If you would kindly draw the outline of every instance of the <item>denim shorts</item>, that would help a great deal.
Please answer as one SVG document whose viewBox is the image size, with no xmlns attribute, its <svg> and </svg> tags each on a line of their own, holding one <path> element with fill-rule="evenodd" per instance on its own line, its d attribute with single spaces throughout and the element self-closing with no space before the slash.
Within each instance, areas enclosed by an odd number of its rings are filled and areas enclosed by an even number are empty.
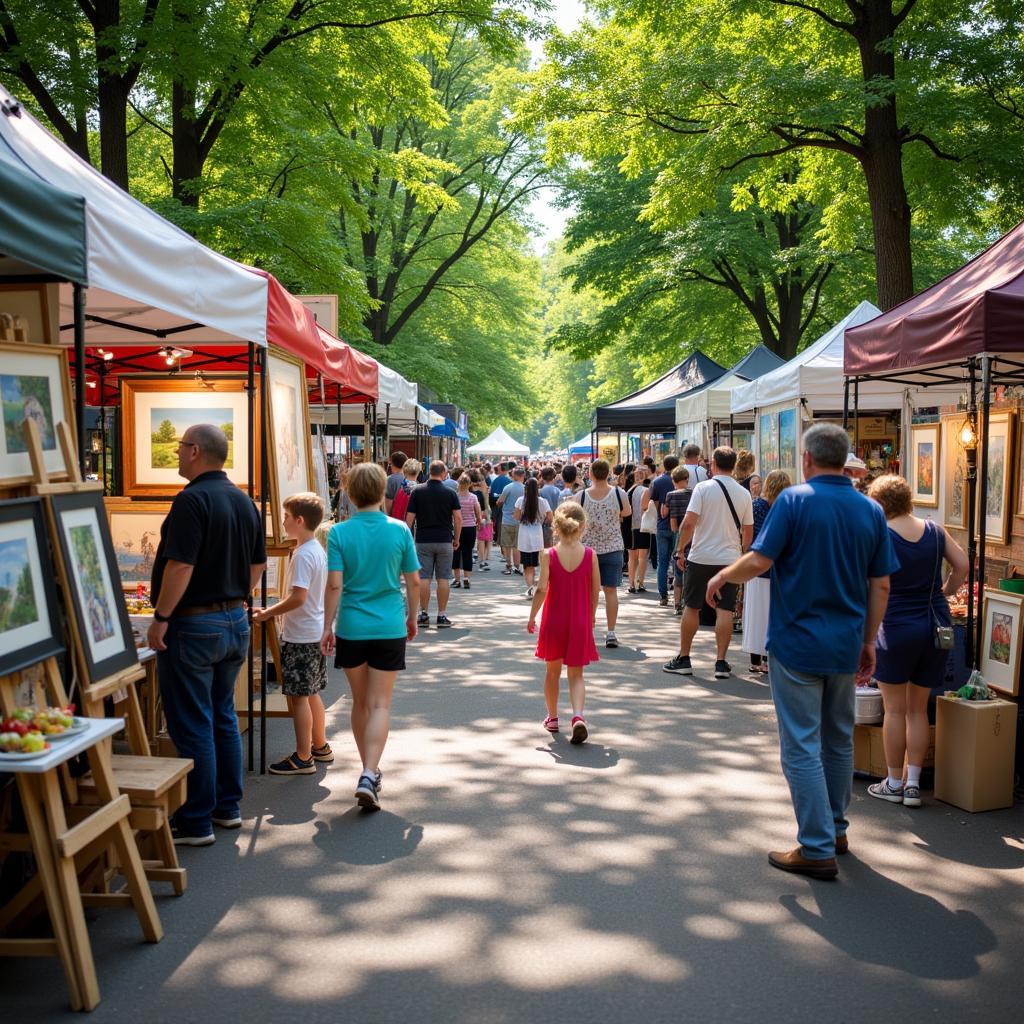
<svg viewBox="0 0 1024 1024">
<path fill-rule="evenodd" d="M 447 580 L 451 578 L 454 552 L 452 541 L 432 543 L 416 543 L 416 549 L 420 565 L 420 580 L 429 580 L 435 578 L 439 580 Z"/>
<path fill-rule="evenodd" d="M 602 587 L 617 587 L 621 584 L 622 578 L 623 554 L 622 550 L 617 550 L 597 555 L 600 577 L 600 583 Z"/>
</svg>

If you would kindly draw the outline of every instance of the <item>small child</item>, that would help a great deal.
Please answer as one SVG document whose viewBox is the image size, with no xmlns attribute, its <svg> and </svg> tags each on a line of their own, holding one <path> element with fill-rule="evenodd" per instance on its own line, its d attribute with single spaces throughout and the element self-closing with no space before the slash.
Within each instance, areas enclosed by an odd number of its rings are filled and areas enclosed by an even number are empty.
<svg viewBox="0 0 1024 1024">
<path fill-rule="evenodd" d="M 676 545 L 676 538 L 681 527 L 693 492 L 689 484 L 689 472 L 685 466 L 679 465 L 670 474 L 675 488 L 665 497 L 672 534 L 672 550 Z M 674 609 L 677 616 L 682 616 L 682 601 L 683 573 L 674 557 L 672 562 Z"/>
<path fill-rule="evenodd" d="M 552 734 L 559 731 L 557 712 L 560 679 L 563 662 L 567 668 L 570 700 L 572 706 L 571 743 L 580 745 L 589 737 L 584 714 L 585 688 L 583 674 L 583 666 L 600 659 L 592 636 L 601 586 L 597 559 L 592 549 L 583 545 L 581 539 L 586 526 L 586 515 L 582 507 L 574 501 L 564 501 L 554 513 L 553 530 L 556 543 L 554 547 L 541 553 L 540 579 L 533 597 L 528 628 L 530 634 L 536 632 L 536 616 L 543 604 L 544 612 L 535 656 L 547 662 L 544 687 L 547 715 L 543 727 Z"/>
<path fill-rule="evenodd" d="M 277 775 L 313 774 L 316 762 L 332 763 L 333 754 L 325 735 L 325 711 L 320 695 L 327 682 L 326 660 L 320 649 L 324 618 L 324 600 L 327 572 L 327 556 L 315 533 L 324 515 L 323 500 L 315 493 L 300 493 L 285 499 L 283 525 L 286 534 L 299 543 L 290 556 L 283 590 L 288 596 L 277 604 L 253 612 L 253 622 L 263 623 L 276 616 L 282 616 L 281 635 L 282 691 L 287 699 L 295 733 L 296 749 L 290 756 L 269 766 L 269 773 Z"/>
</svg>

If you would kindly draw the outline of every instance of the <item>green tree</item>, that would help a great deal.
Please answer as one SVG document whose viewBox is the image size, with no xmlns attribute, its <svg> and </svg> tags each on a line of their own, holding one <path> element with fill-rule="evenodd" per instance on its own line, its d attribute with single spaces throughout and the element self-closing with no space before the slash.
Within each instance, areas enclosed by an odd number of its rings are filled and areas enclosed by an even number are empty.
<svg viewBox="0 0 1024 1024">
<path fill-rule="evenodd" d="M 158 443 L 167 443 L 175 441 L 177 437 L 176 431 L 173 422 L 169 419 L 163 419 L 159 425 L 156 431 L 153 432 L 152 437 L 153 442 Z"/>
<path fill-rule="evenodd" d="M 220 425 L 220 428 L 229 442 L 233 440 L 233 422 L 228 422 Z"/>
</svg>

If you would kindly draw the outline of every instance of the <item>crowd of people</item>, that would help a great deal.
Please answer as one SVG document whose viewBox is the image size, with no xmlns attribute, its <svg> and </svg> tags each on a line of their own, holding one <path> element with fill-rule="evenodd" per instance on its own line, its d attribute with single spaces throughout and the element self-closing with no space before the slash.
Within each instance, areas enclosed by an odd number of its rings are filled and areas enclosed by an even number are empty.
<svg viewBox="0 0 1024 1024">
<path fill-rule="evenodd" d="M 410 641 L 424 628 L 449 629 L 451 591 L 472 589 L 474 574 L 490 572 L 495 544 L 503 576 L 523 576 L 527 632 L 538 633 L 535 656 L 545 663 L 543 729 L 558 733 L 560 676 L 567 673 L 573 744 L 588 739 L 584 669 L 599 658 L 594 635 L 603 594 L 605 649 L 616 649 L 620 590 L 642 600 L 649 566 L 656 572 L 659 605 L 678 620 L 678 653 L 662 667 L 667 674 L 693 675 L 692 646 L 702 619 L 715 627 L 715 680 L 729 679 L 736 614 L 742 612 L 742 646 L 752 675 L 767 674 L 777 712 L 782 760 L 798 823 L 798 847 L 769 855 L 773 866 L 819 878 L 836 877 L 836 855 L 848 851 L 846 813 L 851 793 L 855 682 L 877 681 L 883 696 L 888 777 L 868 789 L 873 798 L 919 807 L 921 769 L 928 739 L 927 698 L 942 683 L 947 653 L 939 641 L 950 620 L 946 597 L 958 588 L 967 571 L 967 555 L 937 526 L 914 517 L 907 481 L 887 474 L 869 483 L 843 429 L 821 423 L 805 431 L 800 484 L 778 469 L 760 478 L 752 454 L 720 445 L 706 459 L 698 446 L 635 464 L 485 461 L 454 467 L 392 453 L 388 469 L 362 462 L 345 473 L 332 511 L 314 494 L 293 495 L 283 503 L 283 529 L 295 541 L 280 602 L 252 613 L 255 622 L 279 621 L 283 688 L 294 723 L 295 750 L 269 768 L 274 775 L 303 775 L 332 760 L 321 693 L 327 682 L 326 657 L 346 674 L 352 697 L 351 726 L 361 765 L 354 796 L 362 807 L 379 808 L 392 693 Z M 190 481 L 171 508 L 156 557 L 151 644 L 157 651 L 170 733 L 182 754 L 195 760 L 187 802 L 175 819 L 175 841 L 200 846 L 214 841 L 212 826 L 237 827 L 242 764 L 229 696 L 249 636 L 242 607 L 262 573 L 265 554 L 258 516 L 222 473 L 226 442 L 216 427 L 190 426 L 179 448 L 179 472 Z"/>
</svg>

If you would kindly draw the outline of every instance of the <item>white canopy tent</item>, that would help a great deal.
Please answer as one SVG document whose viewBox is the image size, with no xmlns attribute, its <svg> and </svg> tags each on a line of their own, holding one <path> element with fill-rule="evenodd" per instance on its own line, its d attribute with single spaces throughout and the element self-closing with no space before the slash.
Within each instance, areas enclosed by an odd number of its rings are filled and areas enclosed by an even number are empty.
<svg viewBox="0 0 1024 1024">
<path fill-rule="evenodd" d="M 90 345 L 140 344 L 140 332 L 166 331 L 174 344 L 241 342 L 267 343 L 267 279 L 244 266 L 214 252 L 126 193 L 67 148 L 0 87 L 0 139 L 27 169 L 46 182 L 86 199 L 87 247 L 89 286 L 86 298 L 86 343 Z M 72 285 L 60 285 L 60 324 L 70 326 L 73 320 Z M 71 341 L 71 326 L 61 330 L 62 340 Z"/>
<path fill-rule="evenodd" d="M 468 454 L 519 456 L 524 457 L 530 455 L 530 448 L 516 441 L 506 432 L 502 426 L 498 426 L 485 439 L 467 449 Z"/>
</svg>

